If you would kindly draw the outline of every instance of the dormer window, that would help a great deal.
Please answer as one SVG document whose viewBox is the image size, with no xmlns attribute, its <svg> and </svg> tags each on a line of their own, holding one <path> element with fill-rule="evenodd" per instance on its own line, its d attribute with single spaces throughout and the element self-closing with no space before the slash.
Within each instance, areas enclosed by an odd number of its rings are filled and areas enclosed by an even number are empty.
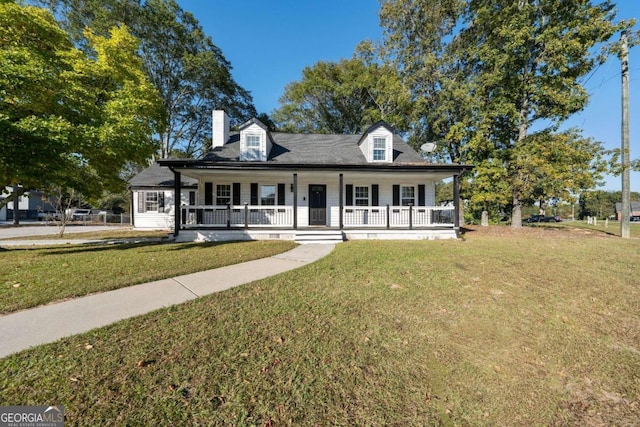
<svg viewBox="0 0 640 427">
<path fill-rule="evenodd" d="M 246 141 L 247 159 L 255 160 L 259 160 L 261 157 L 261 139 L 260 135 L 250 134 L 246 136 Z"/>
<path fill-rule="evenodd" d="M 394 151 L 393 147 L 394 135 L 393 130 L 386 123 L 381 121 L 367 129 L 358 142 L 361 151 L 368 162 L 375 163 L 392 163 L 394 160 Z"/>
<path fill-rule="evenodd" d="M 375 137 L 373 140 L 373 161 L 386 161 L 387 142 L 386 138 Z"/>
<path fill-rule="evenodd" d="M 258 120 L 254 118 L 249 121 L 240 127 L 240 161 L 267 161 L 273 144 L 272 139 L 268 131 L 267 127 Z"/>
</svg>

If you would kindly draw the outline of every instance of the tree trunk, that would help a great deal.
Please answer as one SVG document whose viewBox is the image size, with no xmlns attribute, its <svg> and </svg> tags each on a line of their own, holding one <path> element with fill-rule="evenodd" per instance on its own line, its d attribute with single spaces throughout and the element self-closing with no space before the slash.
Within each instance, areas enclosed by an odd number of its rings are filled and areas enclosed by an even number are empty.
<svg viewBox="0 0 640 427">
<path fill-rule="evenodd" d="M 518 132 L 518 138 L 517 145 L 519 146 L 524 139 L 526 138 L 528 129 L 529 100 L 526 94 L 521 103 L 520 110 L 520 122 Z M 518 188 L 514 188 L 512 192 L 513 198 L 513 206 L 511 222 L 511 228 L 522 228 L 522 218 L 520 192 Z M 515 182 L 520 182 L 519 177 Z"/>
<path fill-rule="evenodd" d="M 21 194 L 18 193 L 19 189 L 18 185 L 14 185 L 13 188 L 14 199 L 13 200 L 13 225 L 17 226 L 20 224 L 19 217 L 19 202 Z"/>
<path fill-rule="evenodd" d="M 518 195 L 514 194 L 513 197 L 513 204 L 512 217 L 511 228 L 522 228 L 522 218 L 521 203 L 519 199 Z"/>
</svg>

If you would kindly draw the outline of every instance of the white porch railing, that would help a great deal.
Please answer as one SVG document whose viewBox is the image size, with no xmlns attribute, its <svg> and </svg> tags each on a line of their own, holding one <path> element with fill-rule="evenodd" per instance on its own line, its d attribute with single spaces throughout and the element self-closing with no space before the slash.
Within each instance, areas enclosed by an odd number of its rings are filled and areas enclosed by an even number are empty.
<svg viewBox="0 0 640 427">
<path fill-rule="evenodd" d="M 427 206 L 391 206 L 390 205 L 377 207 L 363 206 L 348 206 L 344 207 L 344 214 L 343 221 L 345 227 L 360 227 L 364 226 L 377 227 L 421 227 L 437 225 L 450 226 L 454 226 L 454 207 Z"/>
<path fill-rule="evenodd" d="M 182 206 L 180 214 L 182 228 L 212 227 L 216 228 L 233 227 L 279 227 L 294 228 L 294 217 L 293 206 L 275 206 L 241 205 L 218 206 L 202 205 L 200 206 Z M 428 206 L 387 206 L 343 206 L 343 226 L 350 228 L 358 227 L 387 228 L 405 228 L 439 226 L 454 226 L 454 207 Z"/>
<path fill-rule="evenodd" d="M 244 205 L 230 205 L 226 206 L 181 206 L 181 223 L 184 228 L 205 226 L 214 227 L 293 227 L 293 206 L 266 206 Z"/>
</svg>

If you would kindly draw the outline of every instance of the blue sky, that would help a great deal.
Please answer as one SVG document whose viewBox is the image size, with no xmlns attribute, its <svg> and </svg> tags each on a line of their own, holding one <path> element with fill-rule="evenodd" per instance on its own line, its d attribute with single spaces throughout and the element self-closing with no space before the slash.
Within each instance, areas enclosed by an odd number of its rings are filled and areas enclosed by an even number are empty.
<svg viewBox="0 0 640 427">
<path fill-rule="evenodd" d="M 382 35 L 378 17 L 379 5 L 377 0 L 271 0 L 178 0 L 182 8 L 194 14 L 233 67 L 232 74 L 237 82 L 251 93 L 258 112 L 270 113 L 279 106 L 278 100 L 283 93 L 286 84 L 300 80 L 303 68 L 319 61 L 335 61 L 351 57 L 357 44 L 366 39 L 378 40 Z M 590 104 L 585 110 L 571 118 L 563 127 L 575 126 L 583 129 L 583 135 L 603 142 L 606 148 L 620 147 L 621 88 L 620 61 L 613 57 L 588 78 L 585 85 L 591 96 Z M 639 123 L 640 114 L 640 46 L 630 49 L 631 158 L 640 158 L 640 128 Z M 640 0 L 617 0 L 619 19 L 640 18 Z M 618 177 L 606 177 L 604 190 L 620 190 L 622 180 Z M 631 173 L 631 191 L 640 191 L 640 173 Z"/>
</svg>

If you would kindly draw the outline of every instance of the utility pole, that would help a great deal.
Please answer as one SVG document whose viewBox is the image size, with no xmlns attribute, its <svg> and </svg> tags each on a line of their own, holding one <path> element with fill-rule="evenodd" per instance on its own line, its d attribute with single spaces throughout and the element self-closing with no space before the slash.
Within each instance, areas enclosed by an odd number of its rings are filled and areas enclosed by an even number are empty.
<svg viewBox="0 0 640 427">
<path fill-rule="evenodd" d="M 621 224 L 621 238 L 630 239 L 630 153 L 629 130 L 629 78 L 627 33 L 623 31 L 621 37 L 622 86 L 622 110 L 621 155 L 622 177 L 622 201 Z"/>
</svg>

